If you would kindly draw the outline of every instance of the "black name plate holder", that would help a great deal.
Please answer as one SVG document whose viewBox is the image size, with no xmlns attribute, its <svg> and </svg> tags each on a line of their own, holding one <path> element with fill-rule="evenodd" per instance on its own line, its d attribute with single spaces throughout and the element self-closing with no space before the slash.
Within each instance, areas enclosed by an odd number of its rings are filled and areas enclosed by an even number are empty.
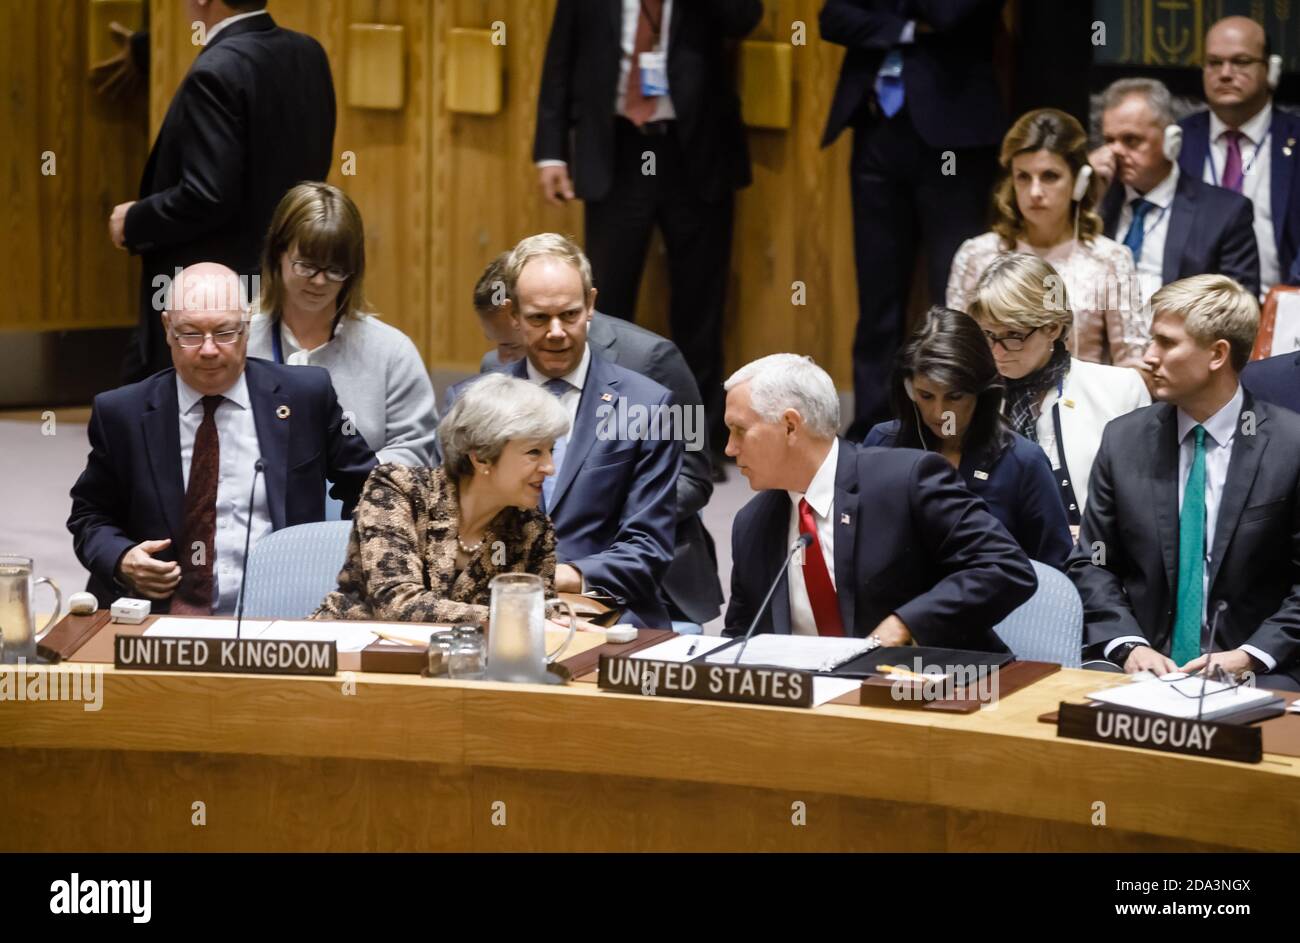
<svg viewBox="0 0 1300 943">
<path fill-rule="evenodd" d="M 661 661 L 618 656 L 600 655 L 598 666 L 598 687 L 603 690 L 648 696 L 688 698 L 792 707 L 811 707 L 813 700 L 813 673 L 771 667 Z"/>
<path fill-rule="evenodd" d="M 1058 711 L 1057 736 L 1066 738 L 1134 747 L 1186 755 L 1258 764 L 1262 759 L 1262 731 L 1260 727 L 1214 721 L 1176 718 L 1103 706 L 1097 707 L 1061 702 Z"/>
<path fill-rule="evenodd" d="M 262 639 L 233 639 L 141 636 L 117 634 L 114 643 L 114 668 L 120 670 L 185 671 L 240 674 L 272 674 L 314 676 L 331 676 L 337 674 L 337 644 L 333 641 Z"/>
</svg>

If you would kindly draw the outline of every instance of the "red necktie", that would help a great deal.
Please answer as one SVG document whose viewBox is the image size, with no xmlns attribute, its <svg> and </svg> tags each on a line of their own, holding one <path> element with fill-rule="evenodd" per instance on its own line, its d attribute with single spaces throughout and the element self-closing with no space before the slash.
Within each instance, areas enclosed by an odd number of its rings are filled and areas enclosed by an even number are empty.
<svg viewBox="0 0 1300 943">
<path fill-rule="evenodd" d="M 196 433 L 187 488 L 184 503 L 183 538 L 180 546 L 174 547 L 182 570 L 181 581 L 172 598 L 170 609 L 171 614 L 208 615 L 212 614 L 213 580 L 213 563 L 215 555 L 216 503 L 220 453 L 214 414 L 223 396 L 203 396 L 204 416 Z M 202 545 L 202 554 L 196 553 L 196 545 Z"/>
<path fill-rule="evenodd" d="M 1243 136 L 1242 132 L 1235 130 L 1228 130 L 1223 133 L 1226 140 L 1226 152 L 1222 183 L 1222 187 L 1241 193 L 1243 184 L 1243 172 L 1242 157 L 1240 149 L 1240 141 Z"/>
<path fill-rule="evenodd" d="M 812 510 L 806 499 L 799 499 L 799 530 L 801 535 L 806 534 L 811 536 L 812 542 L 804 551 L 803 573 L 805 585 L 819 635 L 828 636 L 844 636 L 844 632 L 835 588 L 830 577 L 818 538 L 816 521 Z"/>
<path fill-rule="evenodd" d="M 642 93 L 640 77 L 640 56 L 642 52 L 649 51 L 657 46 L 662 22 L 663 0 L 641 0 L 632 56 L 628 75 L 624 109 L 625 116 L 639 127 L 651 119 L 657 108 L 658 97 L 645 98 Z"/>
</svg>

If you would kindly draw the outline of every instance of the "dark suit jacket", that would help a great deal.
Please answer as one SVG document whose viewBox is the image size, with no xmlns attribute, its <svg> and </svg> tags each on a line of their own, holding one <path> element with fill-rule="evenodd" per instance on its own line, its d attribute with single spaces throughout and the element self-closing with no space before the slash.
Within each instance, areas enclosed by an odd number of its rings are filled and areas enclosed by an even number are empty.
<svg viewBox="0 0 1300 943">
<path fill-rule="evenodd" d="M 1257 296 L 1260 285 L 1258 253 L 1253 227 L 1253 209 L 1250 200 L 1240 194 L 1207 184 L 1189 173 L 1180 173 L 1167 227 L 1162 270 L 1163 284 L 1199 274 L 1221 273 L 1232 277 Z M 1116 232 L 1125 197 L 1124 185 L 1117 178 L 1104 196 L 1101 209 L 1106 235 L 1120 242 L 1126 234 Z"/>
<path fill-rule="evenodd" d="M 847 48 L 822 141 L 824 147 L 834 141 L 846 125 L 879 121 L 866 109 L 875 96 L 875 79 L 886 54 L 895 46 L 902 51 L 906 114 L 920 137 L 933 148 L 960 148 L 993 146 L 1000 142 L 1007 123 L 992 65 L 994 42 L 1004 0 L 827 0 L 819 17 L 821 38 Z M 924 21 L 934 32 L 916 32 L 912 44 L 897 43 L 908 20 Z"/>
<path fill-rule="evenodd" d="M 143 371 L 134 380 L 171 366 L 152 299 L 159 289 L 153 279 L 198 261 L 215 261 L 249 276 L 258 273 L 261 248 L 274 210 L 287 189 L 305 180 L 324 180 L 329 171 L 335 123 L 335 99 L 328 59 L 315 38 L 277 27 L 270 15 L 258 15 L 223 28 L 199 54 L 172 101 L 144 169 L 137 203 L 126 213 L 125 245 L 143 258 L 140 307 Z"/>
<path fill-rule="evenodd" d="M 667 598 L 689 621 L 702 624 L 718 617 L 722 602 L 715 544 L 699 516 L 713 492 L 706 425 L 697 425 L 701 448 L 696 451 L 685 449 L 681 472 L 676 482 L 677 520 L 674 557 L 662 584 Z M 599 356 L 661 384 L 672 392 L 674 403 L 700 404 L 702 400 L 694 377 L 675 343 L 634 323 L 595 312 L 588 330 L 588 342 Z M 502 369 L 494 348 L 483 355 L 481 373 Z M 452 385 L 446 392 L 447 408 L 476 376 Z"/>
<path fill-rule="evenodd" d="M 543 64 L 533 158 L 568 161 L 577 197 L 596 202 L 608 194 L 615 172 L 615 111 L 621 51 L 622 0 L 558 0 Z M 668 82 L 688 181 L 703 200 L 716 201 L 751 182 L 749 156 L 725 41 L 746 36 L 762 18 L 762 0 L 677 0 L 668 27 Z M 635 64 L 630 80 L 637 79 Z"/>
<path fill-rule="evenodd" d="M 1164 654 L 1170 651 L 1176 602 L 1179 527 L 1177 417 L 1173 405 L 1161 403 L 1121 416 L 1107 424 L 1093 469 L 1079 540 L 1066 569 L 1081 595 L 1085 612 L 1085 651 L 1100 658 L 1108 641 L 1123 636 L 1143 637 Z M 1228 606 L 1218 623 L 1218 650 L 1229 650 L 1248 643 L 1275 657 L 1279 671 L 1300 680 L 1300 463 L 1300 416 L 1259 401 L 1247 392 L 1242 413 L 1254 412 L 1255 435 L 1240 427 L 1235 438 L 1211 551 L 1207 612 L 1212 612 L 1221 599 Z M 1105 564 L 1092 562 L 1098 547 L 1105 547 Z M 1208 630 L 1201 644 L 1208 647 Z"/>
<path fill-rule="evenodd" d="M 96 396 L 88 429 L 90 448 L 87 466 L 71 490 L 72 510 L 67 525 L 73 536 L 77 557 L 91 573 L 89 589 L 104 606 L 127 591 L 113 576 L 123 553 L 142 540 L 172 538 L 173 544 L 155 558 L 173 561 L 183 536 L 184 492 L 175 370 L 169 369 L 144 380 Z M 376 458 L 359 434 L 344 434 L 342 414 L 327 371 L 320 367 L 289 367 L 249 358 L 245 370 L 261 454 L 265 462 L 266 496 L 273 529 L 324 520 L 325 480 L 335 483 L 330 494 L 343 502 L 343 517 L 349 517 Z M 277 408 L 288 406 L 289 417 L 278 419 Z M 154 601 L 154 612 L 165 611 L 167 604 Z"/>
<path fill-rule="evenodd" d="M 1007 651 L 991 628 L 1032 595 L 1038 583 L 1029 559 L 982 503 L 966 489 L 956 470 L 939 455 L 912 449 L 865 448 L 841 439 L 835 484 L 835 581 L 843 625 L 854 636 L 865 637 L 890 613 L 899 616 L 919 645 L 990 651 Z M 726 635 L 744 634 L 785 559 L 791 501 L 786 491 L 760 492 L 739 512 L 733 525 L 732 590 L 726 617 Z M 755 631 L 790 633 L 788 578 L 782 578 Z"/>
<path fill-rule="evenodd" d="M 630 407 L 667 407 L 673 396 L 666 388 L 638 374 L 607 361 L 594 351 L 550 507 L 545 508 L 554 523 L 558 541 L 557 562 L 570 564 L 581 571 L 588 589 L 600 590 L 617 598 L 631 623 L 649 627 L 669 628 L 670 619 L 660 594 L 660 586 L 673 557 L 673 542 L 676 520 L 676 481 L 682 466 L 683 444 L 679 441 L 644 438 L 631 441 L 601 434 L 603 407 L 617 408 L 621 399 Z M 527 379 L 526 359 L 509 366 L 511 375 Z"/>
<path fill-rule="evenodd" d="M 1062 495 L 1046 453 L 1038 444 L 1012 431 L 1010 444 L 990 463 L 979 463 L 968 453 L 963 455 L 959 471 L 968 489 L 983 500 L 989 511 L 1007 530 L 1029 557 L 1059 569 L 1063 568 L 1073 543 Z M 898 419 L 875 425 L 864 441 L 864 446 L 896 447 L 899 430 Z"/>
<path fill-rule="evenodd" d="M 1297 260 L 1297 248 L 1300 244 L 1300 188 L 1294 187 L 1296 142 L 1300 140 L 1300 117 L 1280 110 L 1275 103 L 1272 112 L 1268 141 L 1270 177 L 1269 189 L 1273 228 L 1281 281 L 1291 284 L 1300 284 L 1300 272 L 1293 271 Z M 1202 111 L 1188 116 L 1178 123 L 1184 128 L 1184 141 L 1178 162 L 1183 172 L 1203 180 L 1205 166 L 1210 150 L 1210 111 Z M 1222 168 L 1216 167 L 1216 173 L 1222 173 Z"/>
<path fill-rule="evenodd" d="M 1258 399 L 1300 414 L 1300 352 L 1293 351 L 1249 363 L 1241 374 L 1241 382 L 1247 391 Z"/>
</svg>

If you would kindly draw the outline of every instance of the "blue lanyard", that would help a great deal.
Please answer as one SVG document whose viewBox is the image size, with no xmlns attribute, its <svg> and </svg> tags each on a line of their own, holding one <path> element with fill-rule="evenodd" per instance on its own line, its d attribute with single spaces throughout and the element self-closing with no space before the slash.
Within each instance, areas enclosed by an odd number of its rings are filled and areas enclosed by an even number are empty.
<svg viewBox="0 0 1300 943">
<path fill-rule="evenodd" d="M 277 318 L 272 323 L 271 337 L 273 360 L 276 364 L 284 364 L 282 348 L 281 333 L 282 329 L 280 320 Z"/>
<path fill-rule="evenodd" d="M 1244 178 L 1249 175 L 1260 153 L 1267 145 L 1271 131 L 1271 127 L 1266 133 L 1260 143 L 1256 148 L 1250 160 L 1243 170 L 1243 190 L 1245 189 Z M 1214 163 L 1213 143 L 1210 147 L 1207 151 L 1206 160 L 1209 166 L 1212 185 L 1219 186 L 1220 177 Z"/>
</svg>

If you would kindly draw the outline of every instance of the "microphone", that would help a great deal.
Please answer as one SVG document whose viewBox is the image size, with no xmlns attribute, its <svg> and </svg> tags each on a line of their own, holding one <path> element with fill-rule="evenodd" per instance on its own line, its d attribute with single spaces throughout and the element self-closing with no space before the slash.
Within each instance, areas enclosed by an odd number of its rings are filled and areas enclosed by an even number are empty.
<svg viewBox="0 0 1300 943">
<path fill-rule="evenodd" d="M 1216 605 L 1211 622 L 1211 627 L 1206 654 L 1207 662 L 1202 671 L 1202 684 L 1198 700 L 1197 722 L 1202 718 L 1206 687 L 1211 663 L 1209 659 L 1215 649 L 1215 644 L 1217 636 L 1217 630 L 1220 618 L 1229 606 L 1226 601 L 1221 599 Z"/>
<path fill-rule="evenodd" d="M 813 537 L 809 534 L 801 534 L 792 544 L 783 564 L 756 613 L 732 664 L 738 664 L 743 652 L 754 632 L 759 621 L 767 607 L 777 586 L 789 567 L 795 553 L 811 545 Z"/>
<path fill-rule="evenodd" d="M 254 474 L 248 506 L 245 546 L 241 567 L 241 579 L 237 605 L 236 636 L 237 640 L 241 638 L 242 617 L 243 615 L 248 561 L 256 488 L 259 475 L 263 474 L 265 470 L 265 463 L 263 458 L 259 457 L 254 463 Z"/>
</svg>

